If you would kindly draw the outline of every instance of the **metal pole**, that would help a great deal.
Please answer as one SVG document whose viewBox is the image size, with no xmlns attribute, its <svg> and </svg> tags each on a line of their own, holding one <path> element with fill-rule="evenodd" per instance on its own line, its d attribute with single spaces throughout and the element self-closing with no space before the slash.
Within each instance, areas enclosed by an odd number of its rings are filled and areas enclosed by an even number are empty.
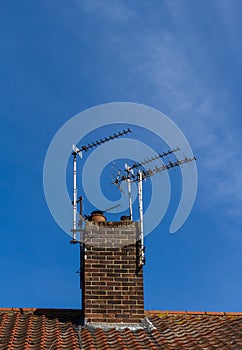
<svg viewBox="0 0 242 350">
<path fill-rule="evenodd" d="M 140 231 L 141 249 L 141 260 L 140 262 L 143 266 L 144 262 L 144 235 L 143 218 L 143 206 L 142 189 L 142 180 L 143 182 L 142 176 L 142 172 L 143 171 L 139 170 L 138 177 L 138 187 L 139 205 L 140 223 Z"/>
<path fill-rule="evenodd" d="M 130 218 L 131 222 L 133 220 L 132 207 L 132 203 L 131 190 L 131 186 L 130 175 L 131 169 L 130 167 L 126 162 L 125 167 L 125 168 L 127 172 L 127 180 L 128 194 L 129 204 Z"/>
<path fill-rule="evenodd" d="M 73 153 L 73 241 L 77 240 L 76 239 L 76 226 L 77 208 L 77 190 L 76 173 L 76 153 Z"/>
<path fill-rule="evenodd" d="M 128 192 L 129 202 L 130 218 L 131 222 L 133 219 L 132 208 L 132 204 L 131 189 L 131 184 L 130 179 L 129 177 L 127 181 L 128 187 Z"/>
</svg>

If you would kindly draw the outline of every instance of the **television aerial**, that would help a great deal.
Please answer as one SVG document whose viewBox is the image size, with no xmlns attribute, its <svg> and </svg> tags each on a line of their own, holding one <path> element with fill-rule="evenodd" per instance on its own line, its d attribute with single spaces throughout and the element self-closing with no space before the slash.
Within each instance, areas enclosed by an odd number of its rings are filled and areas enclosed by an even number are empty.
<svg viewBox="0 0 242 350">
<path fill-rule="evenodd" d="M 169 160 L 166 164 L 164 163 L 160 166 L 156 166 L 147 170 L 142 169 L 143 166 L 160 158 L 164 158 L 171 154 L 177 152 L 181 148 L 177 147 L 167 151 L 144 160 L 140 162 L 135 162 L 130 166 L 125 163 L 124 170 L 118 169 L 117 174 L 112 183 L 118 186 L 123 182 L 127 182 L 128 188 L 128 194 L 130 217 L 132 221 L 133 215 L 132 201 L 131 194 L 131 183 L 138 182 L 138 198 L 139 208 L 140 230 L 140 235 L 139 239 L 140 243 L 139 264 L 142 267 L 145 263 L 145 257 L 144 234 L 143 206 L 143 181 L 163 171 L 167 171 L 171 169 L 196 160 L 196 157 L 185 157 L 180 160 L 177 159 L 173 162 Z"/>
<path fill-rule="evenodd" d="M 80 203 L 80 208 L 82 208 L 82 201 L 82 197 L 80 197 L 78 201 L 77 196 L 77 156 L 82 159 L 83 155 L 83 152 L 86 152 L 103 144 L 128 134 L 132 132 L 131 128 L 127 128 L 110 135 L 90 143 L 86 145 L 84 145 L 79 148 L 75 145 L 72 146 L 73 166 L 73 202 L 72 200 L 73 208 L 73 229 L 71 230 L 73 234 L 73 238 L 71 242 L 72 243 L 79 243 L 76 237 L 77 232 L 82 230 L 77 229 L 77 205 L 79 201 Z"/>
</svg>

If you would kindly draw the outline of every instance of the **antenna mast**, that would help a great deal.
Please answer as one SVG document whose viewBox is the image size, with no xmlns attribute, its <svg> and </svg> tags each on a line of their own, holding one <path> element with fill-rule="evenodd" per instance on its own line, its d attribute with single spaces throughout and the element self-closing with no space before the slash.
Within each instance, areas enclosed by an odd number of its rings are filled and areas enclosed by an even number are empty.
<svg viewBox="0 0 242 350">
<path fill-rule="evenodd" d="M 77 193 L 76 172 L 76 153 L 73 158 L 73 240 L 77 239 L 76 238 L 76 222 L 77 204 Z"/>
<path fill-rule="evenodd" d="M 76 219 L 77 217 L 77 174 L 76 159 L 77 153 L 81 159 L 82 157 L 82 153 L 80 153 L 80 151 L 74 144 L 72 148 L 73 150 L 72 154 L 73 156 L 73 241 L 77 240 L 76 239 L 77 223 Z"/>
<path fill-rule="evenodd" d="M 131 222 L 133 220 L 132 205 L 131 187 L 130 177 L 131 176 L 128 176 L 127 181 L 128 193 L 129 204 L 130 218 Z M 128 174 L 129 175 L 130 171 L 132 174 L 133 172 L 129 166 L 127 165 L 129 164 L 125 164 L 125 168 Z"/>
<path fill-rule="evenodd" d="M 139 206 L 140 225 L 140 238 L 141 250 L 140 259 L 139 263 L 141 266 L 145 264 L 145 260 L 144 251 L 145 250 L 144 243 L 144 234 L 143 215 L 143 191 L 142 176 L 142 172 L 143 171 L 139 170 L 138 175 L 138 188 Z"/>
</svg>

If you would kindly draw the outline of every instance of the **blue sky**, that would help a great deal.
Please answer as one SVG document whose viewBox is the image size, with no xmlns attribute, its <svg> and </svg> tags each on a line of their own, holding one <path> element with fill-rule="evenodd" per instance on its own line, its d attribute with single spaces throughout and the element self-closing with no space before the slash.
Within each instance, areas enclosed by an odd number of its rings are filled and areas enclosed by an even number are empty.
<svg viewBox="0 0 242 350">
<path fill-rule="evenodd" d="M 0 275 L 1 283 L 0 298 L 2 307 L 61 307 L 76 308 L 80 306 L 79 277 L 75 272 L 78 268 L 78 248 L 69 245 L 69 238 L 56 224 L 47 207 L 43 191 L 42 178 L 45 155 L 51 140 L 59 128 L 73 116 L 81 111 L 99 104 L 120 101 L 136 102 L 156 108 L 171 117 L 183 131 L 190 143 L 197 158 L 199 183 L 196 201 L 191 216 L 176 235 L 168 234 L 173 212 L 172 206 L 158 228 L 146 238 L 145 295 L 146 309 L 220 311 L 242 311 L 242 276 L 242 229 L 241 209 L 242 205 L 241 118 L 242 65 L 241 22 L 242 3 L 238 0 L 134 1 L 56 1 L 15 0 L 1 4 L 0 19 L 0 60 L 1 163 L 1 196 Z"/>
</svg>

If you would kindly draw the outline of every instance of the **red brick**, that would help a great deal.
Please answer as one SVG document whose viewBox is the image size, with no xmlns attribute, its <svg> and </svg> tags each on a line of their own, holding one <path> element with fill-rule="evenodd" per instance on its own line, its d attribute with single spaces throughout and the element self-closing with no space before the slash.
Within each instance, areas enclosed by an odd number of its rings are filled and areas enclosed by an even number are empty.
<svg viewBox="0 0 242 350">
<path fill-rule="evenodd" d="M 90 246 L 86 245 L 86 254 L 84 274 L 85 280 L 85 286 L 83 292 L 85 299 L 85 318 L 93 322 L 126 322 L 135 323 L 140 321 L 144 315 L 143 290 L 143 273 L 141 269 L 136 275 L 137 267 L 137 246 L 136 242 L 137 232 L 133 226 L 123 227 L 121 230 L 117 228 L 95 227 L 95 232 L 89 233 L 89 240 L 93 234 L 98 234 L 98 239 L 94 241 L 104 242 L 103 239 L 108 241 L 109 239 L 123 244 L 127 246 L 112 247 Z M 133 309 L 130 315 L 123 311 Z M 88 305 L 92 305 L 92 308 L 87 308 Z"/>
</svg>

